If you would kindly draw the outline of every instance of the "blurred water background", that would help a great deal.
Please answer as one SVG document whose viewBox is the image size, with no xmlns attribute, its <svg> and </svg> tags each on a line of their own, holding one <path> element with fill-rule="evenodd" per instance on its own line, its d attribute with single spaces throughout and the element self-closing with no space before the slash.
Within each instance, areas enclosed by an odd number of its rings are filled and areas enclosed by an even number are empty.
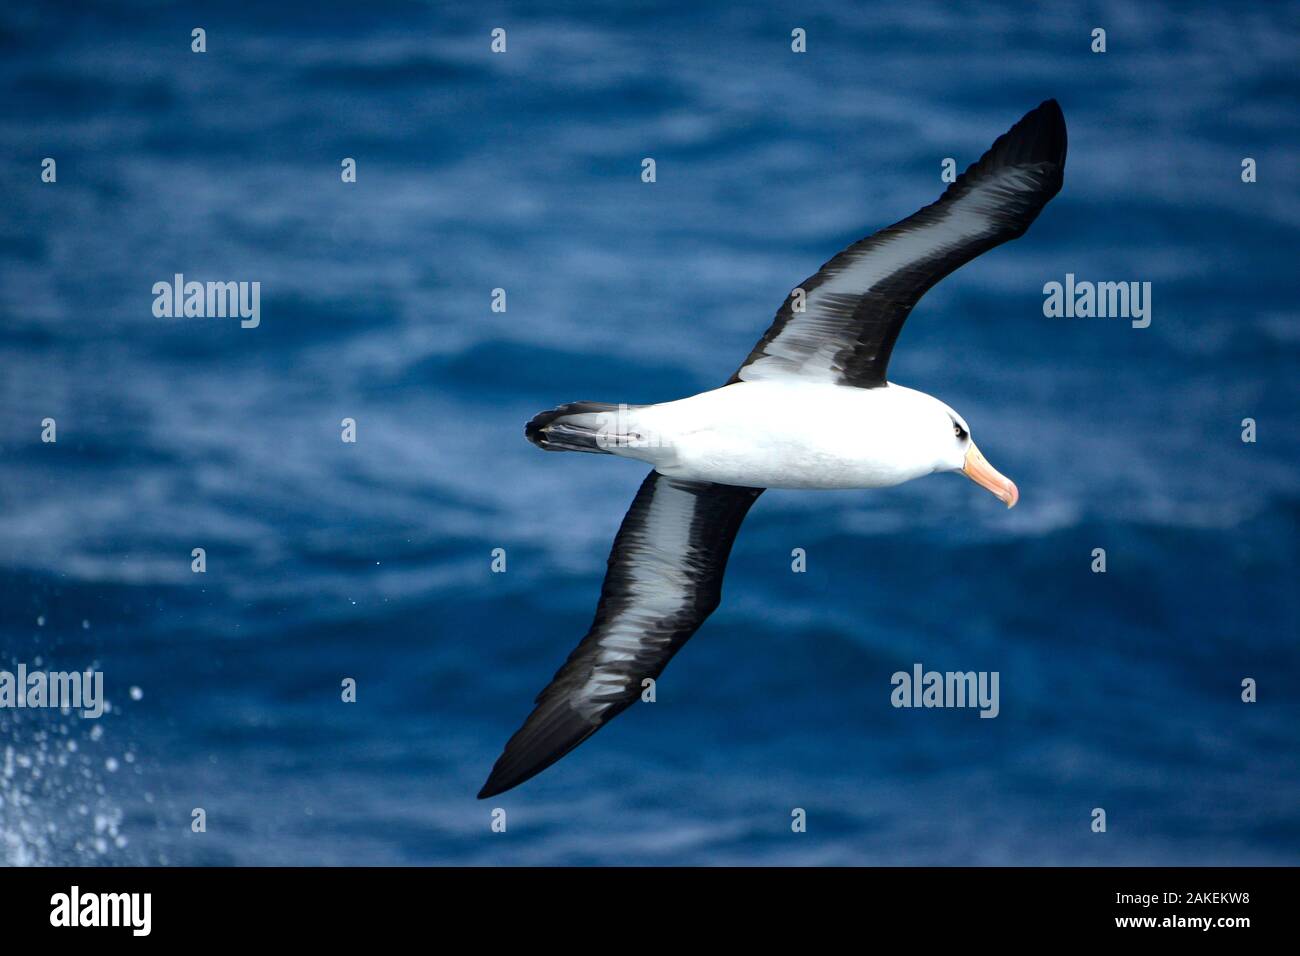
<svg viewBox="0 0 1300 956">
<path fill-rule="evenodd" d="M 1300 855 L 1299 561 L 1300 337 L 1295 260 L 1300 231 L 1296 4 L 845 2 L 707 3 L 102 3 L 0 7 L 0 667 L 102 668 L 113 711 L 97 722 L 55 712 L 0 710 L 0 862 L 11 864 L 667 864 L 1296 864 Z M 964 168 L 1019 116 L 1048 96 L 1061 101 L 1071 136 L 1065 188 L 1025 238 L 977 260 L 927 295 L 903 332 L 890 379 L 934 394 L 964 413 L 987 456 L 1022 489 L 1015 511 L 950 475 L 875 493 L 767 493 L 735 546 L 723 606 L 665 672 L 654 706 L 638 705 L 534 782 L 485 804 L 473 798 L 501 746 L 590 622 L 611 538 L 644 471 L 631 461 L 541 454 L 521 437 L 526 418 L 566 399 L 661 402 L 723 383 L 794 285 L 843 246 L 935 199 L 943 157 Z M 917 662 L 939 670 L 999 670 L 1002 714 L 891 708 L 890 675 Z M 151 286 L 180 272 L 193 279 L 260 281 L 262 323 L 153 317 Z M 1153 283 L 1153 324 L 1043 317 L 1043 283 L 1078 278 Z M 507 835 L 488 831 L 491 807 L 509 811 Z M 808 833 L 790 833 L 791 808 L 808 810 Z M 1259 703 L 1240 702 L 1242 678 L 1259 681 Z M 43 157 L 57 158 L 57 184 L 39 182 Z M 507 29 L 507 54 L 488 51 L 493 27 Z M 358 680 L 358 703 L 340 703 L 342 678 Z M 357 159 L 358 182 L 340 183 L 341 158 Z M 190 573 L 193 547 L 207 549 L 207 574 Z M 43 418 L 57 419 L 57 445 L 39 441 Z M 808 53 L 790 52 L 792 28 L 807 29 Z M 358 443 L 340 442 L 342 418 L 357 419 Z M 1089 832 L 1094 806 L 1108 812 L 1107 834 Z M 1106 28 L 1108 52 L 1090 53 L 1092 28 Z M 791 549 L 807 550 L 808 572 L 790 573 Z M 207 53 L 189 51 L 194 26 L 207 29 Z M 657 183 L 640 182 L 642 158 L 657 159 Z M 488 570 L 496 547 L 508 550 L 508 573 Z M 1259 182 L 1240 181 L 1245 156 L 1258 161 Z M 1258 442 L 1240 441 L 1244 417 L 1258 420 Z M 189 832 L 194 807 L 206 809 L 207 833 Z M 507 289 L 507 312 L 489 310 L 493 288 Z"/>
</svg>

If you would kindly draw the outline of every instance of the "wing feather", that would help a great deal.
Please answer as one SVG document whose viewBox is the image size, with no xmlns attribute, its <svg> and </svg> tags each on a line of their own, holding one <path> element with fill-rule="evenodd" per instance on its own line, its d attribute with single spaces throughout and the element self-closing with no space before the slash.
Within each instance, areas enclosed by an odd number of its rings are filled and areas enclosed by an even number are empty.
<svg viewBox="0 0 1300 956">
<path fill-rule="evenodd" d="M 763 490 L 670 478 L 652 471 L 643 483 L 625 517 L 613 545 L 598 607 L 591 629 L 536 700 L 534 710 L 508 742 L 478 797 L 485 798 L 512 788 L 550 766 L 639 698 L 644 678 L 657 678 L 674 655 L 718 605 L 727 561 L 740 523 Z"/>
<path fill-rule="evenodd" d="M 792 291 L 771 326 L 730 381 L 797 379 L 873 388 L 885 384 L 888 361 L 905 320 L 921 296 L 938 281 L 987 250 L 1022 235 L 1062 185 L 1067 143 L 1065 121 L 1056 100 L 1047 100 L 1016 123 L 933 204 L 843 250 Z"/>
</svg>

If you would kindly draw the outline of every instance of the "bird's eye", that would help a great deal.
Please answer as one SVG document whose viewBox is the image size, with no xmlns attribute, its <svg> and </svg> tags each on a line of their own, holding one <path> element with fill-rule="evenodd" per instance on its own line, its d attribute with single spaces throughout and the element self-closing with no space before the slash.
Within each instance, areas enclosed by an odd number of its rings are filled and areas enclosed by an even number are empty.
<svg viewBox="0 0 1300 956">
<path fill-rule="evenodd" d="M 959 439 L 965 438 L 967 434 L 966 430 L 958 423 L 954 422 L 953 429 L 954 427 L 954 435 Z"/>
</svg>

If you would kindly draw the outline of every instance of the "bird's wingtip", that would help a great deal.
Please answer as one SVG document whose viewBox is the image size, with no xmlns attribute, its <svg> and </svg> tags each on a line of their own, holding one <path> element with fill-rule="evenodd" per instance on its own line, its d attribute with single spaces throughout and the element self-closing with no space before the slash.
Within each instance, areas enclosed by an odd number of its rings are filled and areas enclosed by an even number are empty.
<svg viewBox="0 0 1300 956">
<path fill-rule="evenodd" d="M 991 161 L 994 166 L 1017 165 L 1028 163 L 1051 163 L 1063 170 L 1068 146 L 1068 135 L 1064 115 L 1056 99 L 1050 97 L 1028 112 L 994 143 L 981 161 Z"/>
<path fill-rule="evenodd" d="M 1038 108 L 1038 110 L 1042 115 L 1052 126 L 1057 128 L 1064 134 L 1066 124 L 1063 111 L 1058 101 L 1054 98 L 1050 98 L 1042 102 Z"/>
<path fill-rule="evenodd" d="M 516 782 L 509 782 L 502 779 L 499 766 L 494 766 L 487 779 L 477 794 L 477 799 L 487 799 L 512 788 Z"/>
<path fill-rule="evenodd" d="M 1048 98 L 1027 113 L 1022 118 L 1021 122 L 1028 121 L 1034 125 L 1045 126 L 1064 129 L 1065 125 L 1064 113 L 1058 101 L 1054 98 Z"/>
</svg>

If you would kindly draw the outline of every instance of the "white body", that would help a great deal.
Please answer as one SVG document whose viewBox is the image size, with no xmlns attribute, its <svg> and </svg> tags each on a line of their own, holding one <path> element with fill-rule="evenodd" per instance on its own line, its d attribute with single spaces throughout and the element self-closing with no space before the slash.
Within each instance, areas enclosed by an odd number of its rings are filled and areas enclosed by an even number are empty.
<svg viewBox="0 0 1300 956">
<path fill-rule="evenodd" d="M 670 403 L 576 416 L 601 430 L 606 451 L 647 462 L 665 476 L 765 488 L 873 488 L 895 485 L 930 473 L 962 469 L 965 446 L 954 438 L 953 423 L 965 424 L 947 405 L 923 393 L 892 384 L 872 389 L 806 382 L 741 382 Z"/>
</svg>

